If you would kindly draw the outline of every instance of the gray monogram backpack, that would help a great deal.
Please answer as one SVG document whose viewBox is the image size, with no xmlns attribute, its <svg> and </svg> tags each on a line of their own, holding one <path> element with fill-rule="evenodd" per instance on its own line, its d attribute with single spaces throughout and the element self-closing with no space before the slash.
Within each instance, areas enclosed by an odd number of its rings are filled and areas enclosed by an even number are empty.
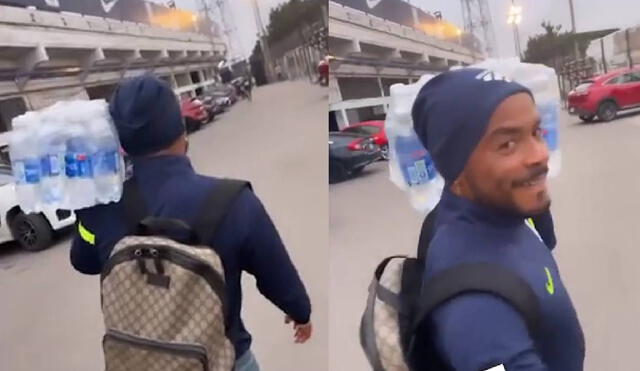
<svg viewBox="0 0 640 371">
<path fill-rule="evenodd" d="M 425 275 L 425 264 L 427 249 L 433 233 L 436 208 L 426 218 L 423 224 L 418 246 L 418 257 L 392 256 L 385 259 L 379 264 L 369 287 L 369 294 L 360 328 L 360 342 L 373 371 L 447 371 L 452 370 L 438 354 L 430 336 L 429 315 L 441 304 L 459 295 L 470 292 L 483 292 L 501 297 L 516 308 L 523 317 L 531 334 L 536 331 L 539 318 L 539 304 L 533 289 L 521 278 L 514 273 L 496 264 L 488 263 L 476 263 L 462 264 L 443 271 L 432 277 L 424 287 L 422 283 Z"/>
<path fill-rule="evenodd" d="M 192 226 L 176 219 L 148 217 L 134 179 L 125 182 L 123 201 L 131 233 L 116 244 L 101 274 L 101 298 L 106 332 L 103 343 L 106 371 L 231 371 L 235 362 L 234 347 L 227 335 L 224 271 L 222 261 L 214 249 L 208 245 L 231 205 L 242 190 L 251 184 L 242 181 L 221 180 L 203 205 L 201 213 Z"/>
</svg>

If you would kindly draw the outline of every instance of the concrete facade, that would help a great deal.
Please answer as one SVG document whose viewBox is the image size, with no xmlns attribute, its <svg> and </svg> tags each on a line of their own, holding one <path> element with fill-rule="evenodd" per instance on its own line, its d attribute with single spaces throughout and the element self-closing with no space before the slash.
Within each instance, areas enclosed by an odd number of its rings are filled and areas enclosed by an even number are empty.
<svg viewBox="0 0 640 371">
<path fill-rule="evenodd" d="M 38 109 L 62 99 L 83 98 L 104 98 L 119 81 L 123 78 L 152 71 L 171 84 L 177 94 L 185 93 L 192 94 L 198 89 L 214 83 L 216 79 L 215 65 L 224 57 L 226 47 L 220 39 L 201 34 L 177 31 L 141 24 L 76 14 L 51 12 L 5 6 L 0 7 L 0 132 L 10 129 L 10 120 L 25 109 Z"/>
<path fill-rule="evenodd" d="M 408 27 L 329 1 L 329 50 L 332 57 L 329 100 L 330 110 L 336 117 L 338 127 L 342 128 L 360 121 L 383 118 L 387 108 L 390 84 L 398 83 L 409 83 L 415 81 L 423 74 L 440 72 L 457 65 L 469 65 L 486 57 L 456 43 L 449 42 L 413 28 Z"/>
</svg>

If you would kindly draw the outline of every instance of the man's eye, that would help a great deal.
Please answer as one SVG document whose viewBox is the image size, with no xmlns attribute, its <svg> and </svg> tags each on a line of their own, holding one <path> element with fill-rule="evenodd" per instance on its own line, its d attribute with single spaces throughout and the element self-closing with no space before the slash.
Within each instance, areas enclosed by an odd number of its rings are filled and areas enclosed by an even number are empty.
<svg viewBox="0 0 640 371">
<path fill-rule="evenodd" d="M 514 148 L 516 144 L 515 141 L 511 140 L 505 142 L 500 145 L 500 149 L 504 149 L 509 150 Z"/>
<path fill-rule="evenodd" d="M 534 136 L 540 138 L 542 138 L 544 135 L 544 130 L 541 128 L 537 128 L 534 132 Z"/>
</svg>

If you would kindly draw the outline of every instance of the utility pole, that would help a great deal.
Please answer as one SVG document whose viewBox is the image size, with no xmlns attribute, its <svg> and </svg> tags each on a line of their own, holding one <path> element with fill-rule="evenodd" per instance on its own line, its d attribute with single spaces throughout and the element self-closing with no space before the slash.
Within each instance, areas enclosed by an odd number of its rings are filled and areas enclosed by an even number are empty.
<svg viewBox="0 0 640 371">
<path fill-rule="evenodd" d="M 574 52 L 575 60 L 581 59 L 580 58 L 580 56 L 578 42 L 576 35 L 576 30 L 575 15 L 573 3 L 573 0 L 569 0 L 570 12 L 571 17 L 572 31 L 574 39 Z"/>
<path fill-rule="evenodd" d="M 266 31 L 262 21 L 260 10 L 257 0 L 250 0 L 254 11 L 255 23 L 256 21 L 257 34 L 262 51 L 263 54 L 265 71 L 267 76 L 267 80 L 270 82 L 274 82 L 274 77 L 271 54 L 267 39 L 266 38 Z"/>
</svg>

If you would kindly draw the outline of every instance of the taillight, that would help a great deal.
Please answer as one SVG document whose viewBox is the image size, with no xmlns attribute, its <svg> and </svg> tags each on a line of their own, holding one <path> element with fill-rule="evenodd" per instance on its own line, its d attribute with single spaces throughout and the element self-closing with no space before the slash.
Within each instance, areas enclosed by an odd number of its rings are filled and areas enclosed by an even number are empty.
<svg viewBox="0 0 640 371">
<path fill-rule="evenodd" d="M 348 145 L 348 149 L 354 151 L 358 151 L 363 149 L 362 145 L 363 139 L 358 139 L 353 141 Z"/>
</svg>

